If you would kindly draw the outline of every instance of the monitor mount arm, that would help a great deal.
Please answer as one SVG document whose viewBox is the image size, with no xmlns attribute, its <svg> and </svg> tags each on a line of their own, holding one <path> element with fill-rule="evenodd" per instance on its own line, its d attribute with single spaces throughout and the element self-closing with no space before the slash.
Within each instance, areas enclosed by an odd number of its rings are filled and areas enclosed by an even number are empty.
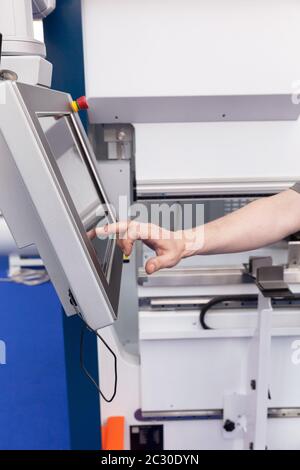
<svg viewBox="0 0 300 470">
<path fill-rule="evenodd" d="M 3 36 L 1 32 L 0 35 L 0 81 L 9 80 L 16 81 L 18 78 L 17 74 L 14 72 L 9 70 L 3 69 L 2 71 L 1 67 L 2 49 L 2 38 Z"/>
<path fill-rule="evenodd" d="M 53 11 L 56 7 L 56 0 L 32 0 L 32 4 L 33 16 L 34 19 L 43 19 L 53 12 Z"/>
<path fill-rule="evenodd" d="M 54 10 L 56 4 L 55 0 L 1 0 L 0 30 L 3 34 L 2 49 L 3 56 L 34 56 L 45 57 L 46 53 L 45 44 L 41 41 L 35 39 L 34 34 L 33 19 L 43 19 Z"/>
</svg>

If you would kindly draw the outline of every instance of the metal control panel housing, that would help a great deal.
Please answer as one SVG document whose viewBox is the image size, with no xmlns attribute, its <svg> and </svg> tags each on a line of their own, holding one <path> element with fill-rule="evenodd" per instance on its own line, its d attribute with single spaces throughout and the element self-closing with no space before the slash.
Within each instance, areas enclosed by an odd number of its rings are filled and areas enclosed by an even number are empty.
<svg viewBox="0 0 300 470">
<path fill-rule="evenodd" d="M 97 226 L 116 222 L 115 213 L 108 200 L 102 185 L 95 163 L 95 158 L 79 117 L 72 112 L 70 104 L 72 100 L 68 94 L 40 87 L 11 82 L 1 82 L 0 87 L 1 96 L 0 113 L 0 208 L 19 248 L 36 245 L 67 314 L 80 313 L 88 324 L 95 330 L 113 323 L 117 317 L 122 266 L 122 254 L 114 239 L 101 239 L 91 236 Z"/>
</svg>

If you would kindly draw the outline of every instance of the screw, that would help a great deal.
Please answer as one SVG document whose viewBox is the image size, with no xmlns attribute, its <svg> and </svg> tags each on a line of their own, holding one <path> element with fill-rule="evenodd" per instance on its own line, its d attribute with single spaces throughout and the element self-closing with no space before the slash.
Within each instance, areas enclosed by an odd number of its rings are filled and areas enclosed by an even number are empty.
<svg viewBox="0 0 300 470">
<path fill-rule="evenodd" d="M 252 390 L 256 390 L 256 381 L 255 380 L 251 380 L 250 385 Z"/>
<path fill-rule="evenodd" d="M 126 137 L 126 132 L 122 130 L 118 133 L 117 139 L 120 141 L 124 141 L 124 140 Z"/>
<path fill-rule="evenodd" d="M 232 421 L 228 419 L 227 419 L 224 424 L 223 427 L 226 432 L 231 432 L 235 430 L 235 423 Z"/>
</svg>

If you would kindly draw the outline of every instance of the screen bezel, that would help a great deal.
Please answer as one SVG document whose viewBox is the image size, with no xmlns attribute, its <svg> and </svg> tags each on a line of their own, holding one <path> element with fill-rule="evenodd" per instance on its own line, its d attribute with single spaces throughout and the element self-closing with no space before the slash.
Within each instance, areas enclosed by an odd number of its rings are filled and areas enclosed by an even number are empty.
<svg viewBox="0 0 300 470">
<path fill-rule="evenodd" d="M 39 112 L 35 114 L 38 118 L 41 126 L 40 118 L 47 117 L 55 117 L 64 119 L 76 146 L 77 149 L 84 162 L 92 183 L 98 195 L 100 201 L 105 207 L 106 202 L 101 191 L 100 190 L 94 173 L 91 166 L 90 157 L 83 147 L 79 132 L 73 119 L 71 113 L 64 114 L 50 113 L 52 114 Z M 109 283 L 111 273 L 112 261 L 116 244 L 116 240 L 113 238 L 109 238 L 104 260 L 101 260 L 101 269 Z M 104 211 L 110 219 L 110 223 L 114 223 L 115 219 L 112 217 L 110 207 L 109 207 Z M 52 163 L 61 174 L 64 177 L 51 150 L 51 157 L 53 157 Z M 42 129 L 51 149 L 51 145 L 44 130 Z M 72 195 L 67 187 L 68 192 L 73 202 Z M 83 226 L 82 219 L 81 221 Z"/>
<path fill-rule="evenodd" d="M 122 267 L 122 253 L 116 243 L 116 240 L 110 240 L 114 245 L 110 259 L 109 265 L 106 275 L 103 271 L 99 262 L 92 244 L 85 231 L 84 227 L 56 161 L 51 149 L 44 131 L 39 121 L 40 116 L 68 116 L 74 132 L 74 137 L 81 153 L 99 196 L 107 208 L 110 218 L 113 223 L 117 222 L 115 215 L 112 210 L 99 177 L 95 164 L 95 157 L 93 151 L 86 135 L 80 119 L 78 115 L 72 112 L 71 107 L 71 96 L 65 93 L 18 83 L 17 86 L 24 103 L 24 111 L 30 119 L 29 121 L 33 130 L 38 138 L 37 141 L 40 145 L 45 162 L 52 175 L 55 184 L 61 195 L 61 197 L 73 223 L 74 229 L 78 236 L 95 275 L 111 310 L 113 317 L 117 318 Z"/>
</svg>

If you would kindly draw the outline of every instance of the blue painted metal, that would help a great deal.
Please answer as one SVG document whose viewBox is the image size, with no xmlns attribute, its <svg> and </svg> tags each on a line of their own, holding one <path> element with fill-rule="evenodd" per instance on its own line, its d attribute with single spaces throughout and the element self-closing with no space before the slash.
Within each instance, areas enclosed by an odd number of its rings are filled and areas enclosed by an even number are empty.
<svg viewBox="0 0 300 470">
<path fill-rule="evenodd" d="M 47 58 L 53 65 L 53 73 L 52 88 L 57 90 L 69 92 L 75 99 L 85 94 L 84 68 L 81 14 L 81 0 L 58 0 L 56 9 L 44 22 L 44 34 L 47 51 Z M 85 126 L 87 125 L 87 111 L 81 111 L 80 116 Z"/>
</svg>

